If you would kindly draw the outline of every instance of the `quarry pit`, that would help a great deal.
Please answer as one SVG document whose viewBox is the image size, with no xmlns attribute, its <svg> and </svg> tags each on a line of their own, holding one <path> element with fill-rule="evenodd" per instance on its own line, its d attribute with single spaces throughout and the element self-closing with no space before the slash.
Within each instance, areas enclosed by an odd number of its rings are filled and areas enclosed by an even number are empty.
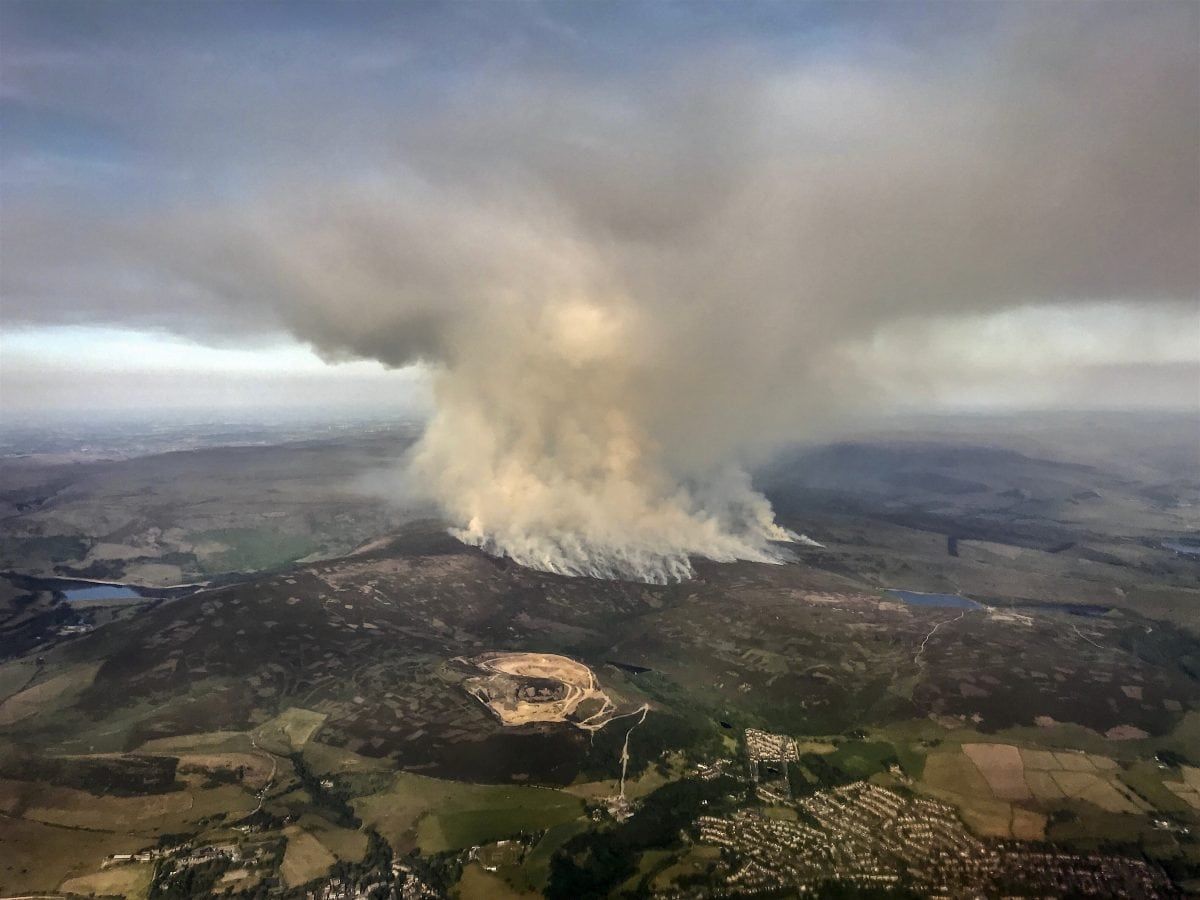
<svg viewBox="0 0 1200 900">
<path fill-rule="evenodd" d="M 593 672 L 585 664 L 561 655 L 531 652 L 490 652 L 471 658 L 456 658 L 450 662 L 467 673 L 461 686 L 492 712 L 503 725 L 512 727 L 540 723 L 569 723 L 586 730 L 598 730 L 612 718 L 616 707 L 601 687 Z"/>
</svg>

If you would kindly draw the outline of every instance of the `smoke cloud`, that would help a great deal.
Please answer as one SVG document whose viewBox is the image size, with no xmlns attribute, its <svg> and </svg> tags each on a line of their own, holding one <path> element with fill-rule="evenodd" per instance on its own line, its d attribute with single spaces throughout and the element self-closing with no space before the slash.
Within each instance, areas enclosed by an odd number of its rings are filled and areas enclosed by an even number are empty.
<svg viewBox="0 0 1200 900">
<path fill-rule="evenodd" d="M 395 367 L 421 362 L 432 370 L 437 411 L 408 463 L 409 482 L 439 502 L 462 540 L 532 567 L 561 573 L 662 582 L 689 577 L 689 557 L 777 561 L 793 534 L 780 527 L 744 472 L 748 461 L 780 441 L 823 431 L 897 390 L 883 336 L 892 328 L 1032 306 L 1075 309 L 1098 303 L 1156 305 L 1190 322 L 1200 289 L 1196 250 L 1200 229 L 1200 58 L 1195 4 L 1004 5 L 1004 14 L 945 46 L 870 41 L 850 54 L 764 52 L 752 42 L 695 46 L 617 71 L 505 64 L 444 84 L 401 123 L 354 122 L 373 150 L 351 175 L 297 162 L 246 197 L 126 218 L 73 239 L 77 258 L 134 260 L 154 292 L 207 321 L 278 322 L 330 359 L 370 358 Z M 7 235 L 36 260 L 55 221 L 29 216 Z M 33 296 L 49 275 L 26 266 L 18 295 Z M 110 309 L 145 303 L 135 288 L 110 301 Z"/>
</svg>

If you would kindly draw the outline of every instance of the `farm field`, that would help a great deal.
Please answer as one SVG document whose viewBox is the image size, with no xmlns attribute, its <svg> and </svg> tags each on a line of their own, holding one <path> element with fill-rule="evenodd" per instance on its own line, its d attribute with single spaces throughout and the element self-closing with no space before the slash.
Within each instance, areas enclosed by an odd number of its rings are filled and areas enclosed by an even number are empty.
<svg viewBox="0 0 1200 900">
<path fill-rule="evenodd" d="M 443 781 L 410 774 L 399 774 L 385 791 L 357 799 L 354 806 L 364 821 L 376 828 L 396 847 L 417 846 L 426 854 L 472 846 L 523 832 L 536 832 L 572 821 L 582 815 L 583 805 L 579 800 L 563 792 L 533 787 L 473 785 Z"/>
</svg>

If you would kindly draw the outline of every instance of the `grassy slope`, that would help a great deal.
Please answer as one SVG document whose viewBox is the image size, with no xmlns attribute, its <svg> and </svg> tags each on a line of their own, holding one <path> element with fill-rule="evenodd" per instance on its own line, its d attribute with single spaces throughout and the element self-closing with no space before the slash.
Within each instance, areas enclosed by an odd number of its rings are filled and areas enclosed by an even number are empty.
<svg viewBox="0 0 1200 900">
<path fill-rule="evenodd" d="M 400 772 L 386 790 L 356 799 L 354 803 L 356 812 L 366 823 L 375 827 L 395 847 L 419 846 L 424 853 L 460 848 L 510 836 L 522 831 L 536 831 L 569 822 L 583 814 L 583 804 L 579 799 L 557 790 L 534 787 L 471 784 L 446 781 Z"/>
</svg>

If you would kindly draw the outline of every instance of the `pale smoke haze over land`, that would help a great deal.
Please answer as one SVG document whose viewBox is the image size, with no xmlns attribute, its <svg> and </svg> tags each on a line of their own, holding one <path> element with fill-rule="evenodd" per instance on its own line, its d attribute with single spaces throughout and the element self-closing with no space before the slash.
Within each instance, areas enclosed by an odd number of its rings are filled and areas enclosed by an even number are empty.
<svg viewBox="0 0 1200 900">
<path fill-rule="evenodd" d="M 1192 3 L 1012 4 L 964 8 L 898 5 L 794 24 L 795 44 L 750 29 L 680 28 L 680 21 L 721 15 L 718 7 L 609 6 L 627 25 L 572 20 L 561 6 L 458 7 L 412 26 L 461 32 L 461 57 L 425 60 L 414 43 L 354 41 L 339 27 L 325 33 L 330 59 L 264 76 L 231 44 L 209 49 L 131 43 L 141 68 L 103 93 L 79 83 L 98 44 L 47 40 L 30 8 L 14 6 L 4 94 L 27 109 L 67 98 L 118 127 L 135 112 L 152 134 L 144 153 L 169 161 L 133 178 L 136 197 L 118 202 L 20 181 L 3 220 L 5 317 L 19 323 L 115 323 L 164 329 L 212 342 L 285 330 L 330 360 L 374 359 L 394 368 L 420 362 L 432 372 L 434 415 L 408 463 L 408 484 L 437 500 L 464 540 L 547 571 L 661 581 L 687 577 L 692 554 L 719 560 L 777 558 L 773 542 L 789 539 L 742 467 L 781 441 L 833 432 L 846 417 L 885 409 L 905 395 L 944 395 L 985 375 L 994 382 L 1106 320 L 1133 321 L 1146 337 L 1134 355 L 1083 354 L 1099 373 L 1122 363 L 1158 374 L 1173 398 L 1196 400 L 1200 218 L 1200 8 Z M 1017 346 L 989 370 L 970 367 L 995 349 L 995 332 L 973 326 L 1010 318 L 1057 322 L 1049 348 Z M 474 56 L 475 16 L 505 18 L 496 39 Z M 966 334 L 969 344 L 946 358 L 937 336 Z M 171 62 L 161 83 L 144 75 Z M 319 40 L 317 25 L 294 39 Z"/>
</svg>

